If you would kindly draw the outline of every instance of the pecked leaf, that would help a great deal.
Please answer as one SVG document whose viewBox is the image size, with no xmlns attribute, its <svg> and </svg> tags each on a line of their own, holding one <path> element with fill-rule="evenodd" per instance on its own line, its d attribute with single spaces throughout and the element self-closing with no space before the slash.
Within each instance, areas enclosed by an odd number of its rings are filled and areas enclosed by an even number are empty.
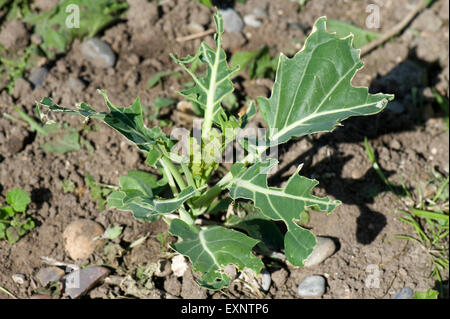
<svg viewBox="0 0 450 319">
<path fill-rule="evenodd" d="M 214 122 L 219 125 L 226 120 L 226 116 L 222 108 L 221 103 L 227 95 L 233 92 L 234 88 L 231 80 L 234 74 L 238 71 L 239 67 L 231 69 L 228 67 L 226 53 L 221 47 L 223 30 L 223 19 L 218 11 L 214 17 L 217 29 L 216 40 L 216 49 L 214 50 L 203 41 L 197 53 L 194 57 L 190 56 L 180 59 L 172 55 L 173 60 L 178 64 L 193 78 L 195 85 L 191 88 L 181 92 L 184 97 L 200 107 L 204 111 L 205 117 L 205 125 L 207 126 Z M 193 70 L 186 66 L 193 63 L 199 61 L 207 66 L 207 72 L 205 77 L 198 77 Z"/>
<path fill-rule="evenodd" d="M 145 152 L 151 151 L 156 143 L 160 141 L 168 145 L 172 142 L 162 131 L 159 127 L 150 129 L 145 126 L 142 113 L 142 106 L 138 97 L 130 107 L 118 107 L 113 105 L 109 100 L 104 90 L 100 90 L 110 111 L 110 113 L 102 112 L 97 112 L 90 106 L 83 102 L 77 109 L 70 109 L 54 104 L 50 98 L 45 98 L 37 104 L 48 107 L 52 111 L 80 115 L 86 118 L 94 118 L 102 121 L 109 126 L 116 130 L 132 142 L 140 149 Z"/>
<path fill-rule="evenodd" d="M 231 264 L 235 265 L 241 270 L 246 267 L 258 272 L 262 269 L 263 265 L 262 261 L 251 253 L 252 249 L 258 242 L 258 241 L 247 236 L 242 233 L 219 226 L 214 226 L 202 229 L 194 225 L 190 225 L 180 220 L 172 220 L 170 227 L 169 232 L 179 238 L 178 242 L 172 246 L 179 253 L 189 257 L 192 263 L 195 272 L 202 272 L 202 277 L 199 283 L 204 287 L 216 290 L 229 285 L 230 281 L 230 277 L 223 272 L 223 268 Z"/>
<path fill-rule="evenodd" d="M 311 190 L 318 184 L 318 182 L 299 175 L 297 171 L 289 180 L 285 188 L 276 188 L 267 186 L 267 173 L 277 162 L 273 160 L 269 162 L 258 162 L 246 170 L 242 164 L 235 164 L 232 169 L 233 179 L 230 188 L 230 194 L 233 199 L 242 198 L 252 200 L 255 206 L 261 210 L 263 214 L 273 220 L 283 221 L 286 224 L 288 231 L 285 236 L 284 242 L 286 258 L 294 265 L 299 266 L 303 266 L 303 262 L 312 252 L 316 244 L 315 236 L 309 231 L 297 225 L 294 221 L 300 219 L 300 214 L 308 207 L 316 207 L 329 213 L 341 202 L 333 201 L 327 197 L 323 198 L 317 197 L 310 194 Z"/>
<path fill-rule="evenodd" d="M 155 221 L 161 214 L 168 214 L 173 212 L 180 208 L 183 203 L 190 198 L 196 195 L 196 190 L 191 186 L 188 187 L 181 192 L 175 197 L 171 199 L 160 199 L 152 196 L 142 189 L 139 189 L 134 187 L 127 189 L 123 188 L 119 191 L 112 192 L 107 200 L 109 206 L 114 207 L 120 210 L 129 211 L 133 212 L 135 218 L 151 222 Z"/>
<path fill-rule="evenodd" d="M 269 99 L 261 97 L 257 100 L 264 120 L 269 126 L 268 137 L 271 145 L 283 143 L 294 137 L 299 137 L 317 132 L 330 131 L 343 120 L 352 116 L 376 114 L 384 109 L 389 101 L 393 99 L 392 95 L 379 94 L 373 95 L 368 93 L 368 89 L 361 87 L 352 87 L 351 81 L 357 70 L 361 69 L 363 64 L 359 56 L 359 51 L 352 47 L 353 36 L 341 39 L 337 35 L 326 32 L 326 17 L 318 18 L 313 31 L 307 39 L 303 50 L 290 59 L 282 54 L 279 60 L 276 79 L 271 97 Z"/>
</svg>

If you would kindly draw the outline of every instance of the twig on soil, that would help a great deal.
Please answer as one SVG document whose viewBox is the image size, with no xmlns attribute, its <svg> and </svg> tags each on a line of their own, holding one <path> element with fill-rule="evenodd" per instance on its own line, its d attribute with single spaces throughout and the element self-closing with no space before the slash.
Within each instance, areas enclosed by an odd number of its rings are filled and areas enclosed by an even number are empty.
<svg viewBox="0 0 450 319">
<path fill-rule="evenodd" d="M 79 270 L 80 268 L 78 265 L 65 263 L 64 262 L 60 262 L 52 258 L 44 256 L 42 256 L 41 259 L 43 262 L 49 265 L 53 266 L 66 267 L 70 268 L 75 271 L 75 270 Z"/>
<path fill-rule="evenodd" d="M 4 287 L 0 286 L 0 291 L 3 292 L 9 296 L 14 299 L 18 299 L 17 297 L 6 289 Z"/>
<path fill-rule="evenodd" d="M 417 5 L 404 19 L 390 30 L 377 39 L 364 46 L 361 50 L 361 57 L 369 53 L 373 50 L 401 32 L 405 28 L 409 25 L 412 20 L 423 10 L 427 7 L 427 0 L 421 0 Z"/>
<path fill-rule="evenodd" d="M 201 32 L 193 34 L 187 36 L 181 37 L 176 38 L 176 41 L 179 42 L 184 42 L 200 38 L 204 37 L 211 34 L 215 33 L 215 30 L 213 29 L 208 29 L 208 30 Z"/>
</svg>

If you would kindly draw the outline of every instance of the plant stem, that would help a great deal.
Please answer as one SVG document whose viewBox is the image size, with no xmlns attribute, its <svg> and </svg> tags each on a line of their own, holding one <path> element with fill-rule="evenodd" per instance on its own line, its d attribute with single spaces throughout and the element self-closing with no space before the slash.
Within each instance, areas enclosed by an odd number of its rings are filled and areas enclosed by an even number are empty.
<svg viewBox="0 0 450 319">
<path fill-rule="evenodd" d="M 212 128 L 214 112 L 215 97 L 216 91 L 216 80 L 219 67 L 220 63 L 221 43 L 222 43 L 221 35 L 217 33 L 216 40 L 216 58 L 212 70 L 211 69 L 210 83 L 208 91 L 207 102 L 205 113 L 204 122 L 202 128 L 202 141 L 208 139 L 211 128 Z"/>
<path fill-rule="evenodd" d="M 173 177 L 180 188 L 182 190 L 186 188 L 187 187 L 186 183 L 176 167 L 167 157 L 163 156 L 160 161 L 161 165 L 170 172 L 171 176 L 173 176 Z"/>
</svg>

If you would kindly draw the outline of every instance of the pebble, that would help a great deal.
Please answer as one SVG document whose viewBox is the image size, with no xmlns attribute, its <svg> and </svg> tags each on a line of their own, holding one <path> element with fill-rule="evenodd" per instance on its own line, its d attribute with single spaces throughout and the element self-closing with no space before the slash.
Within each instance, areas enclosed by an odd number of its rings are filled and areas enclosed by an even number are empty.
<svg viewBox="0 0 450 319">
<path fill-rule="evenodd" d="M 47 286 L 50 282 L 56 282 L 63 278 L 65 274 L 64 270 L 54 266 L 50 267 L 48 267 L 40 269 L 36 275 L 37 280 L 40 282 L 43 287 Z"/>
<path fill-rule="evenodd" d="M 200 33 L 204 31 L 205 31 L 205 29 L 202 25 L 198 23 L 192 22 L 187 27 L 188 32 L 191 34 L 195 34 Z"/>
<path fill-rule="evenodd" d="M 176 255 L 176 256 L 172 258 L 172 261 L 171 268 L 175 276 L 180 277 L 182 277 L 188 268 L 188 266 L 185 259 L 183 255 Z"/>
<path fill-rule="evenodd" d="M 253 27 L 260 27 L 262 24 L 262 20 L 257 17 L 256 15 L 250 14 L 245 16 L 244 17 L 244 21 L 246 25 Z"/>
<path fill-rule="evenodd" d="M 104 267 L 98 266 L 93 266 L 82 269 L 76 270 L 72 272 L 65 277 L 65 294 L 73 299 L 81 297 L 85 294 L 110 273 L 110 270 Z"/>
<path fill-rule="evenodd" d="M 388 103 L 387 109 L 392 112 L 397 114 L 401 114 L 401 113 L 405 112 L 405 107 L 402 103 L 395 101 Z"/>
<path fill-rule="evenodd" d="M 326 281 L 324 277 L 318 275 L 314 275 L 306 278 L 302 281 L 298 287 L 297 293 L 298 291 L 299 296 L 304 297 L 318 297 L 322 296 L 325 292 L 326 288 Z"/>
<path fill-rule="evenodd" d="M 13 277 L 12 278 L 14 282 L 20 285 L 23 285 L 25 282 L 25 276 L 22 274 L 15 274 L 11 276 Z"/>
<path fill-rule="evenodd" d="M 414 295 L 413 290 L 407 287 L 404 287 L 397 291 L 395 295 L 392 296 L 392 299 L 412 299 Z"/>
<path fill-rule="evenodd" d="M 271 285 L 271 276 L 269 272 L 265 269 L 264 268 L 261 272 L 260 277 L 260 285 L 262 290 L 266 292 L 268 291 Z"/>
<path fill-rule="evenodd" d="M 336 250 L 336 246 L 333 240 L 329 238 L 317 236 L 316 238 L 317 240 L 317 245 L 314 249 L 312 253 L 306 260 L 304 263 L 305 268 L 306 267 L 310 267 L 318 265 L 333 254 Z"/>
<path fill-rule="evenodd" d="M 96 248 L 102 244 L 103 240 L 95 240 L 95 238 L 103 235 L 104 231 L 103 227 L 99 224 L 93 221 L 85 219 L 79 219 L 69 224 L 64 231 L 63 236 L 65 249 L 69 255 L 73 260 L 82 259 L 86 259 L 93 253 Z"/>
<path fill-rule="evenodd" d="M 219 10 L 222 16 L 224 24 L 224 29 L 225 31 L 230 33 L 237 32 L 241 32 L 244 27 L 244 23 L 242 19 L 238 13 L 234 10 L 230 8 L 226 9 L 223 9 Z"/>
<path fill-rule="evenodd" d="M 49 72 L 45 67 L 38 67 L 40 68 L 36 68 L 30 71 L 30 74 L 28 78 L 29 82 L 32 84 L 33 88 L 37 88 L 42 87 L 45 81 L 45 79 Z"/>
<path fill-rule="evenodd" d="M 116 56 L 109 44 L 102 40 L 94 37 L 87 40 L 82 44 L 81 51 L 85 59 L 91 63 L 98 67 L 104 68 L 113 67 L 116 61 Z"/>
</svg>

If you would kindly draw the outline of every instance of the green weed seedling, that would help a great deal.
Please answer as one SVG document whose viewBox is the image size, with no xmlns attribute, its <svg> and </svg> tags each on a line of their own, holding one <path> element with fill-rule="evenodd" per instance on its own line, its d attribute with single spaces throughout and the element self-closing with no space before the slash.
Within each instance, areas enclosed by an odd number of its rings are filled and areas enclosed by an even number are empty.
<svg viewBox="0 0 450 319">
<path fill-rule="evenodd" d="M 117 107 L 109 100 L 105 91 L 99 91 L 104 96 L 109 112 L 99 112 L 84 102 L 74 109 L 58 106 L 49 98 L 42 99 L 38 106 L 56 112 L 80 115 L 87 119 L 97 119 L 116 130 L 145 153 L 147 164 L 160 172 L 160 176 L 135 171 L 119 178 L 119 187 L 107 197 L 107 206 L 134 213 L 135 218 L 150 222 L 162 219 L 169 225 L 169 233 L 179 239 L 170 248 L 190 259 L 195 272 L 201 272 L 200 286 L 215 290 L 228 286 L 231 279 L 224 271 L 225 266 L 233 265 L 240 271 L 247 268 L 259 273 L 264 265 L 261 259 L 253 253 L 253 248 L 268 243 L 281 246 L 280 250 L 291 264 L 301 267 L 317 244 L 314 233 L 298 224 L 303 212 L 311 208 L 330 213 L 341 203 L 328 197 L 313 196 L 311 192 L 318 182 L 300 175 L 301 164 L 283 188 L 269 186 L 267 180 L 269 172 L 276 169 L 277 160 L 269 156 L 278 146 L 292 139 L 320 132 L 331 131 L 344 120 L 350 117 L 376 114 L 382 111 L 394 96 L 383 94 L 369 94 L 368 89 L 353 87 L 350 81 L 363 65 L 359 51 L 352 46 L 353 37 L 342 38 L 326 31 L 326 17 L 318 19 L 302 50 L 290 59 L 282 54 L 278 60 L 275 83 L 270 98 L 259 97 L 256 102 L 250 101 L 245 114 L 235 115 L 223 107 L 223 100 L 234 91 L 232 79 L 239 71 L 239 67 L 230 68 L 222 46 L 223 22 L 219 12 L 214 17 L 217 29 L 214 49 L 203 42 L 195 55 L 181 58 L 172 55 L 173 60 L 193 79 L 194 85 L 180 93 L 183 98 L 193 103 L 201 112 L 203 119 L 200 129 L 188 133 L 185 138 L 167 136 L 159 127 L 150 128 L 145 125 L 139 98 L 129 107 Z M 244 127 L 256 113 L 256 105 L 268 128 L 265 134 L 247 132 Z M 242 156 L 233 153 L 232 166 L 222 166 L 224 155 L 234 145 L 243 149 Z M 257 209 L 249 209 L 244 217 L 232 209 L 237 203 L 247 203 Z M 279 231 L 280 237 L 273 239 L 267 229 L 276 229 L 275 221 L 285 224 L 286 233 Z M 201 63 L 207 70 L 200 75 L 190 67 Z M 264 232 L 259 231 L 258 224 L 264 224 Z"/>
<path fill-rule="evenodd" d="M 13 189 L 8 192 L 6 196 L 6 201 L 7 205 L 0 207 L 0 240 L 5 238 L 12 244 L 16 243 L 17 241 L 35 227 L 34 221 L 26 215 L 26 210 L 28 205 L 31 201 L 29 194 L 25 191 L 20 189 Z"/>
</svg>

